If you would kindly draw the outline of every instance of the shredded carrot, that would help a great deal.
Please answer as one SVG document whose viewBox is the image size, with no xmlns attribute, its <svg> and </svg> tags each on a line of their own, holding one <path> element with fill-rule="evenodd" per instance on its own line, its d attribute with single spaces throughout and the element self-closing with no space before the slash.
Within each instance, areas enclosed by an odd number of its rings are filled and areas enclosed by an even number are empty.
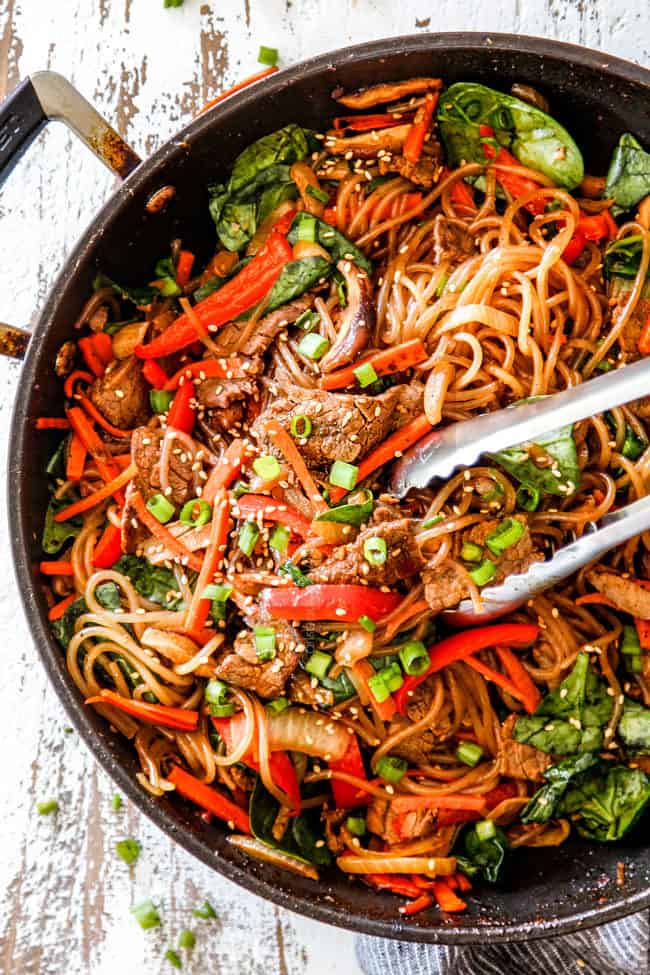
<svg viewBox="0 0 650 975">
<path fill-rule="evenodd" d="M 316 484 L 291 436 L 274 420 L 269 420 L 265 426 L 265 431 L 272 443 L 283 455 L 288 464 L 292 467 L 315 512 L 320 513 L 328 510 L 328 506 L 322 497 Z"/>
<path fill-rule="evenodd" d="M 510 679 L 499 672 L 491 668 L 474 656 L 469 656 L 463 659 L 470 667 L 480 674 L 487 680 L 491 681 L 503 689 L 514 698 L 523 702 L 524 696 L 520 689 Z"/>
<path fill-rule="evenodd" d="M 359 483 L 381 466 L 395 459 L 432 429 L 432 426 L 424 413 L 397 430 L 366 456 L 359 466 L 358 471 L 357 483 Z M 337 502 L 348 492 L 343 488 L 333 486 L 330 490 L 330 496 L 333 502 Z"/>
<path fill-rule="evenodd" d="M 40 570 L 42 574 L 53 576 L 73 576 L 73 567 L 71 561 L 61 560 L 57 560 L 55 561 L 42 561 L 40 564 Z"/>
<path fill-rule="evenodd" d="M 205 588 L 222 568 L 224 554 L 227 546 L 230 511 L 230 507 L 226 490 L 222 486 L 215 496 L 214 502 L 210 537 L 192 599 L 185 622 L 185 628 L 189 633 L 203 628 L 211 606 L 211 600 L 202 598 Z"/>
<path fill-rule="evenodd" d="M 126 469 L 130 465 L 131 461 L 131 454 L 126 452 L 125 454 L 113 455 L 113 460 L 116 465 L 122 470 Z"/>
<path fill-rule="evenodd" d="M 156 538 L 179 559 L 182 563 L 187 565 L 195 571 L 200 572 L 202 568 L 202 560 L 192 552 L 147 510 L 145 503 L 139 491 L 135 491 L 130 499 L 135 509 L 137 518 L 151 534 Z"/>
<path fill-rule="evenodd" d="M 70 519 L 96 506 L 116 493 L 137 475 L 137 469 L 136 465 L 130 465 L 116 477 L 101 488 L 58 512 L 54 517 L 55 522 L 62 522 Z"/>
<path fill-rule="evenodd" d="M 412 916 L 428 908 L 433 904 L 434 900 L 433 895 L 426 893 L 422 893 L 417 898 L 398 908 L 398 912 L 406 916 Z"/>
<path fill-rule="evenodd" d="M 67 609 L 77 598 L 77 594 L 73 593 L 51 607 L 48 613 L 48 620 L 53 622 L 61 618 L 65 613 Z"/>
<path fill-rule="evenodd" d="M 167 379 L 162 388 L 168 391 L 173 391 L 177 389 L 182 380 L 197 378 L 215 378 L 226 379 L 235 368 L 241 368 L 244 361 L 241 356 L 228 357 L 224 356 L 217 358 L 207 358 L 196 362 L 186 363 L 174 373 L 172 377 Z"/>
<path fill-rule="evenodd" d="M 100 412 L 94 405 L 89 398 L 81 393 L 77 398 L 85 411 L 94 421 L 113 437 L 118 438 L 130 438 L 132 434 L 133 430 L 126 430 L 116 427 L 106 420 Z"/>
<path fill-rule="evenodd" d="M 118 469 L 110 457 L 106 445 L 97 434 L 87 416 L 81 408 L 74 406 L 65 411 L 74 431 L 83 443 L 86 449 L 95 460 L 98 471 L 106 482 L 111 481 L 118 474 Z M 119 498 L 121 504 L 124 498 Z"/>
<path fill-rule="evenodd" d="M 230 486 L 240 472 L 246 456 L 248 448 L 243 440 L 237 439 L 232 441 L 210 473 L 203 489 L 202 498 L 209 503 L 213 502 L 217 492 L 221 488 Z"/>
<path fill-rule="evenodd" d="M 468 905 L 454 893 L 446 881 L 442 880 L 437 880 L 432 882 L 432 889 L 437 902 L 441 910 L 450 913 L 464 911 Z"/>
<path fill-rule="evenodd" d="M 522 701 L 528 713 L 533 714 L 536 710 L 542 698 L 540 692 L 527 671 L 515 653 L 509 648 L 497 645 L 496 652 L 509 677 L 517 687 L 522 695 Z"/>
<path fill-rule="evenodd" d="M 430 795 L 399 796 L 391 801 L 391 812 L 398 814 L 421 810 L 435 810 L 439 809 L 452 810 L 465 810 L 482 813 L 486 810 L 486 799 L 482 796 L 458 794 L 449 794 L 440 796 Z"/>
<path fill-rule="evenodd" d="M 48 417 L 42 417 L 37 419 L 36 424 L 36 429 L 41 430 L 53 429 L 66 430 L 70 429 L 70 423 L 66 418 Z"/>
<path fill-rule="evenodd" d="M 79 340 L 78 345 L 86 364 L 95 377 L 99 378 L 103 375 L 106 369 L 106 364 L 98 350 L 95 336 L 89 336 Z"/>
<path fill-rule="evenodd" d="M 69 445 L 66 464 L 66 479 L 76 481 L 82 477 L 84 470 L 87 455 L 87 451 L 83 442 L 76 432 L 72 434 Z"/>
<path fill-rule="evenodd" d="M 167 777 L 179 794 L 193 802 L 210 813 L 227 822 L 232 822 L 239 831 L 247 834 L 251 833 L 248 812 L 237 805 L 220 791 L 206 784 L 177 765 L 174 765 L 170 771 Z"/>
<path fill-rule="evenodd" d="M 75 370 L 69 374 L 64 383 L 64 393 L 67 399 L 71 399 L 75 398 L 75 391 L 74 387 L 76 382 L 84 382 L 88 384 L 92 384 L 94 380 L 94 376 L 89 372 L 81 370 Z"/>
<path fill-rule="evenodd" d="M 333 390 L 355 385 L 357 381 L 356 371 L 361 365 L 370 364 L 378 377 L 403 371 L 427 359 L 428 354 L 423 342 L 418 339 L 414 339 L 373 354 L 354 364 L 326 375 L 321 379 L 319 385 L 325 390 Z"/>
<path fill-rule="evenodd" d="M 454 875 L 458 885 L 458 889 L 463 892 L 471 891 L 472 887 L 471 882 L 467 876 L 460 871 L 459 871 Z"/>
<path fill-rule="evenodd" d="M 219 95 L 205 104 L 196 115 L 201 115 L 225 99 L 246 87 L 278 71 L 278 66 L 272 66 L 263 70 L 248 77 L 242 81 L 223 92 Z"/>
<path fill-rule="evenodd" d="M 616 608 L 616 604 L 610 599 L 599 592 L 592 592 L 578 597 L 574 600 L 576 605 L 583 605 L 600 604 L 612 608 Z"/>
<path fill-rule="evenodd" d="M 99 694 L 85 699 L 86 704 L 102 703 L 109 704 L 128 714 L 148 723 L 190 732 L 196 730 L 198 723 L 199 711 L 156 704 L 130 698 L 126 698 L 111 690 L 101 689 Z"/>
<path fill-rule="evenodd" d="M 439 91 L 426 94 L 424 103 L 417 111 L 408 133 L 403 149 L 403 156 L 410 163 L 417 164 L 421 156 L 425 141 L 431 125 L 433 114 L 439 98 Z"/>
</svg>

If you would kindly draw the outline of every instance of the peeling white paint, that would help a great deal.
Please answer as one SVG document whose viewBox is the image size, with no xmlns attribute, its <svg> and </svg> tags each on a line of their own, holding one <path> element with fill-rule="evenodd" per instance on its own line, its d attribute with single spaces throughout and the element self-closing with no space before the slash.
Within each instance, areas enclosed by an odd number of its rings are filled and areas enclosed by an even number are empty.
<svg viewBox="0 0 650 975">
<path fill-rule="evenodd" d="M 3 771 L 0 795 L 0 972 L 10 975 L 139 975 L 173 971 L 161 956 L 184 925 L 197 931 L 197 948 L 183 971 L 255 975 L 355 975 L 353 936 L 289 914 L 244 893 L 177 848 L 127 803 L 118 814 L 110 809 L 113 786 L 74 735 L 64 733 L 65 718 L 46 681 L 31 643 L 10 569 L 8 527 L 3 516 L 0 537 L 6 583 L 0 594 L 0 642 L 4 657 L 0 677 L 0 713 L 3 717 Z M 546 35 L 595 47 L 648 64 L 650 60 L 648 0 L 464 0 L 401 0 L 340 0 L 324 4 L 321 0 L 185 0 L 184 8 L 164 10 L 162 0 L 0 0 L 0 87 L 47 66 L 69 77 L 144 155 L 164 141 L 219 88 L 255 71 L 259 43 L 279 47 L 284 64 L 354 42 L 426 29 L 473 29 Z M 42 134 L 0 193 L 0 319 L 21 325 L 35 316 L 67 252 L 109 193 L 114 179 L 59 125 Z M 0 477 L 5 480 L 7 431 L 13 397 L 20 394 L 20 367 L 4 361 L 0 363 Z M 130 903 L 142 896 L 152 896 L 165 920 L 162 930 L 143 933 L 128 913 Z M 135 835 L 144 847 L 140 862 L 130 869 L 114 856 L 114 842 Z M 218 923 L 194 921 L 189 910 L 207 896 L 219 911 Z M 54 817 L 38 817 L 34 802 L 50 796 L 58 798 L 62 810 Z"/>
</svg>

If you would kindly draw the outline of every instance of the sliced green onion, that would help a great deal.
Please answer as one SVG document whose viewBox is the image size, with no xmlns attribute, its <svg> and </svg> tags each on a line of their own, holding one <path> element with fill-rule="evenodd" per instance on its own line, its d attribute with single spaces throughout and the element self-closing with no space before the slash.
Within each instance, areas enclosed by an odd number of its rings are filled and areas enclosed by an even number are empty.
<svg viewBox="0 0 650 975">
<path fill-rule="evenodd" d="M 175 297 L 181 294 L 182 290 L 173 278 L 169 277 L 162 277 L 159 289 L 161 294 L 166 297 Z"/>
<path fill-rule="evenodd" d="M 150 898 L 130 907 L 130 911 L 134 916 L 142 928 L 145 930 L 160 926 L 161 920 L 157 910 Z"/>
<path fill-rule="evenodd" d="M 164 957 L 173 967 L 179 970 L 182 969 L 182 961 L 177 952 L 170 948 L 165 951 Z"/>
<path fill-rule="evenodd" d="M 305 663 L 304 668 L 307 672 L 319 679 L 325 678 L 333 662 L 333 658 L 330 654 L 320 651 L 314 651 Z"/>
<path fill-rule="evenodd" d="M 530 485 L 520 485 L 517 491 L 516 498 L 516 502 L 518 507 L 524 510 L 531 511 L 537 510 L 541 499 L 541 492 L 537 487 Z"/>
<path fill-rule="evenodd" d="M 319 187 L 314 186 L 310 184 L 307 184 L 306 189 L 307 194 L 323 204 L 327 204 L 329 201 L 329 194 L 323 190 Z"/>
<path fill-rule="evenodd" d="M 403 675 L 398 662 L 394 662 L 380 670 L 376 676 L 380 677 L 391 694 L 396 691 L 403 685 L 404 681 Z"/>
<path fill-rule="evenodd" d="M 346 818 L 346 827 L 351 834 L 358 837 L 364 836 L 366 829 L 366 822 L 364 817 L 351 815 Z"/>
<path fill-rule="evenodd" d="M 223 718 L 232 716 L 235 712 L 235 704 L 231 702 L 224 704 L 219 704 L 211 705 L 209 709 L 211 716 Z"/>
<path fill-rule="evenodd" d="M 50 799 L 38 802 L 36 807 L 39 815 L 49 815 L 55 813 L 59 810 L 59 804 L 57 800 L 53 799 Z"/>
<path fill-rule="evenodd" d="M 631 460 L 637 460 L 648 446 L 648 444 L 639 438 L 632 429 L 629 424 L 626 424 L 625 431 L 625 437 L 621 452 L 624 457 Z"/>
<path fill-rule="evenodd" d="M 642 650 L 636 628 L 632 625 L 624 625 L 623 630 L 622 639 L 620 648 L 620 652 L 625 655 L 632 656 L 637 656 L 641 654 Z"/>
<path fill-rule="evenodd" d="M 330 484 L 343 488 L 348 491 L 355 487 L 358 477 L 358 467 L 354 465 L 341 461 L 336 460 L 332 465 L 329 476 L 329 480 Z"/>
<path fill-rule="evenodd" d="M 470 576 L 477 586 L 484 586 L 495 576 L 496 572 L 495 564 L 489 559 L 485 559 L 478 565 L 469 571 Z"/>
<path fill-rule="evenodd" d="M 316 361 L 322 358 L 328 350 L 330 345 L 328 339 L 316 332 L 310 332 L 303 337 L 298 344 L 297 348 L 299 353 L 306 358 Z"/>
<path fill-rule="evenodd" d="M 226 702 L 229 692 L 228 685 L 220 679 L 212 678 L 207 683 L 204 690 L 204 699 L 209 704 L 222 704 Z"/>
<path fill-rule="evenodd" d="M 442 522 L 445 517 L 443 513 L 439 513 L 432 517 L 422 522 L 419 527 L 418 532 L 425 531 L 438 524 Z"/>
<path fill-rule="evenodd" d="M 211 506 L 206 500 L 196 498 L 187 502 L 182 508 L 179 517 L 180 523 L 197 527 L 207 524 L 211 520 L 212 510 Z"/>
<path fill-rule="evenodd" d="M 245 494 L 250 493 L 250 486 L 244 481 L 239 480 L 234 483 L 231 489 L 233 495 L 236 500 Z"/>
<path fill-rule="evenodd" d="M 385 539 L 380 537 L 375 536 L 365 540 L 363 547 L 363 554 L 368 563 L 374 566 L 378 566 L 384 564 L 387 558 L 387 545 Z"/>
<path fill-rule="evenodd" d="M 471 742 L 462 742 L 457 749 L 456 756 L 460 762 L 471 767 L 477 765 L 483 755 L 483 750 L 478 744 Z"/>
<path fill-rule="evenodd" d="M 305 331 L 310 331 L 315 327 L 321 323 L 321 317 L 316 311 L 306 310 L 295 321 L 295 326 L 304 330 Z"/>
<path fill-rule="evenodd" d="M 410 676 L 418 676 L 424 673 L 429 667 L 430 661 L 428 652 L 423 642 L 415 640 L 404 643 L 398 653 L 399 658 L 406 673 Z"/>
<path fill-rule="evenodd" d="M 255 473 L 265 481 L 275 480 L 281 474 L 281 466 L 278 460 L 273 455 L 265 455 L 254 459 L 252 466 Z"/>
<path fill-rule="evenodd" d="M 627 671 L 634 673 L 643 673 L 644 667 L 644 662 L 641 655 L 627 655 L 624 659 Z"/>
<path fill-rule="evenodd" d="M 395 756 L 383 755 L 377 762 L 375 768 L 376 772 L 381 778 L 390 783 L 398 783 L 403 777 L 407 770 L 408 764 L 405 760 Z"/>
<path fill-rule="evenodd" d="M 443 275 L 440 280 L 436 288 L 435 293 L 435 298 L 440 298 L 442 295 L 449 280 L 449 275 Z"/>
<path fill-rule="evenodd" d="M 258 54 L 258 63 L 270 66 L 276 66 L 278 61 L 278 49 L 261 45 Z"/>
<path fill-rule="evenodd" d="M 377 703 L 382 703 L 390 697 L 390 691 L 380 671 L 367 679 L 368 687 Z"/>
<path fill-rule="evenodd" d="M 116 843 L 115 847 L 117 855 L 128 865 L 132 864 L 138 859 L 141 850 L 141 846 L 139 842 L 132 838 L 127 838 Z"/>
<path fill-rule="evenodd" d="M 147 510 L 161 523 L 166 524 L 172 517 L 175 510 L 174 505 L 169 502 L 162 494 L 154 494 L 146 503 Z"/>
<path fill-rule="evenodd" d="M 363 388 L 368 386 L 377 381 L 378 376 L 374 368 L 370 362 L 363 363 L 353 370 L 359 384 Z"/>
<path fill-rule="evenodd" d="M 365 614 L 364 614 L 359 617 L 357 621 L 360 626 L 365 630 L 370 633 L 374 632 L 376 630 L 377 624 L 372 618 Z"/>
<path fill-rule="evenodd" d="M 211 583 L 206 586 L 202 594 L 202 598 L 217 602 L 226 602 L 232 593 L 234 586 Z"/>
<path fill-rule="evenodd" d="M 486 537 L 486 545 L 494 555 L 499 555 L 507 549 L 518 542 L 524 533 L 525 529 L 524 524 L 520 521 L 514 518 L 505 518 L 491 534 Z"/>
<path fill-rule="evenodd" d="M 290 424 L 291 433 L 295 438 L 302 439 L 308 438 L 312 431 L 312 421 L 308 416 L 301 414 L 293 417 Z"/>
<path fill-rule="evenodd" d="M 461 553 L 461 557 L 464 561 L 475 562 L 480 562 L 483 556 L 483 547 L 473 542 L 466 542 L 462 544 Z"/>
<path fill-rule="evenodd" d="M 180 948 L 190 949 L 194 947 L 196 943 L 196 939 L 194 933 L 188 929 L 183 929 L 179 934 L 177 943 Z"/>
<path fill-rule="evenodd" d="M 268 626 L 256 626 L 253 631 L 254 636 L 254 640 L 257 656 L 260 661 L 268 661 L 274 659 L 276 652 L 276 633 L 275 628 Z"/>
<path fill-rule="evenodd" d="M 267 708 L 275 714 L 279 714 L 285 711 L 289 706 L 289 700 L 285 697 L 280 697 L 267 702 Z"/>
<path fill-rule="evenodd" d="M 367 488 L 348 499 L 346 503 L 333 507 L 319 515 L 315 520 L 320 521 L 359 525 L 368 520 L 374 509 L 374 500 L 372 492 Z"/>
<path fill-rule="evenodd" d="M 493 820 L 487 820 L 478 821 L 475 825 L 475 829 L 477 836 L 482 843 L 492 839 L 496 836 L 496 826 Z"/>
<path fill-rule="evenodd" d="M 111 804 L 113 811 L 119 811 L 122 806 L 122 799 L 119 794 L 115 794 L 112 799 Z"/>
<path fill-rule="evenodd" d="M 311 585 L 312 583 L 308 576 L 303 573 L 298 566 L 294 564 L 291 560 L 287 560 L 278 570 L 280 574 L 290 576 L 296 585 L 300 587 L 305 587 Z"/>
<path fill-rule="evenodd" d="M 217 918 L 217 914 L 209 901 L 205 900 L 203 904 L 200 908 L 194 908 L 192 911 L 193 916 L 205 920 Z"/>
<path fill-rule="evenodd" d="M 257 523 L 253 521 L 247 521 L 239 528 L 238 539 L 238 547 L 244 554 L 251 557 L 260 534 L 260 529 Z"/>
<path fill-rule="evenodd" d="M 301 241 L 316 242 L 317 238 L 317 227 L 315 217 L 306 213 L 302 213 L 300 221 L 295 226 L 296 240 Z"/>
<path fill-rule="evenodd" d="M 154 413 L 161 414 L 168 412 L 170 406 L 173 398 L 174 393 L 163 390 L 155 390 L 151 389 L 149 393 L 149 398 L 151 407 Z"/>
<path fill-rule="evenodd" d="M 290 530 L 285 526 L 281 524 L 276 524 L 273 529 L 269 537 L 269 547 L 282 556 L 286 554 L 291 534 Z"/>
</svg>

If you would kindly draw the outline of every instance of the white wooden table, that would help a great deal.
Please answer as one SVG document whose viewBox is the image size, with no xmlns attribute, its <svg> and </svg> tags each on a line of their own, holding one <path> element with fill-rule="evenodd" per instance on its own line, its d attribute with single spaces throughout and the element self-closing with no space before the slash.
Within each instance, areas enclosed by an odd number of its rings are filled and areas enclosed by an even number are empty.
<svg viewBox="0 0 650 975">
<path fill-rule="evenodd" d="M 353 935 L 292 915 L 237 889 L 175 846 L 126 802 L 118 814 L 110 809 L 114 788 L 76 736 L 64 731 L 67 721 L 45 680 L 21 610 L 11 567 L 5 517 L 0 525 L 0 894 L 0 973 L 10 975 L 140 975 L 174 971 L 162 955 L 182 927 L 190 926 L 198 935 L 193 960 L 185 960 L 184 972 L 280 975 L 356 975 Z M 67 75 L 143 156 L 151 152 L 220 89 L 255 71 L 259 44 L 280 48 L 283 64 L 341 46 L 383 36 L 429 30 L 475 29 L 545 35 L 580 43 L 643 62 L 650 62 L 648 0 L 418 0 L 187 0 L 181 9 L 163 9 L 163 0 L 0 0 L 0 96 L 30 72 L 48 67 Z M 113 179 L 62 127 L 49 127 L 0 192 L 0 319 L 22 325 L 34 317 L 68 250 L 111 190 Z M 0 472 L 3 483 L 11 403 L 21 390 L 18 364 L 0 362 Z M 163 918 L 163 929 L 143 933 L 129 913 L 129 904 L 144 896 L 152 896 Z M 114 842 L 129 835 L 141 840 L 142 854 L 136 866 L 129 868 L 114 855 Z M 219 913 L 217 922 L 194 921 L 190 909 L 207 896 Z M 61 806 L 57 816 L 37 816 L 35 801 L 56 796 Z"/>
</svg>

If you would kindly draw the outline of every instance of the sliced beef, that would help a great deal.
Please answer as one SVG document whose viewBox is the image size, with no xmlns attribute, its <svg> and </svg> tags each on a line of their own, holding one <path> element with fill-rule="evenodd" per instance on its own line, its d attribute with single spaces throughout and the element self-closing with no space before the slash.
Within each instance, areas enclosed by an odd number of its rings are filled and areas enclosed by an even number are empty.
<svg viewBox="0 0 650 975">
<path fill-rule="evenodd" d="M 532 563 L 545 560 L 542 552 L 534 546 L 525 515 L 518 514 L 513 517 L 524 526 L 524 532 L 515 544 L 511 546 L 498 556 L 491 553 L 485 544 L 487 537 L 492 534 L 501 522 L 499 518 L 480 522 L 471 529 L 466 538 L 467 541 L 477 544 L 484 548 L 484 558 L 489 558 L 496 564 L 496 573 L 491 581 L 491 585 L 496 585 L 504 580 L 508 576 L 525 572 Z"/>
<path fill-rule="evenodd" d="M 636 580 L 624 577 L 610 570 L 598 569 L 592 569 L 586 573 L 586 578 L 597 590 L 611 600 L 617 608 L 636 617 L 643 619 L 650 619 L 650 591 Z"/>
<path fill-rule="evenodd" d="M 426 568 L 422 574 L 422 580 L 424 584 L 424 596 L 435 614 L 445 609 L 454 607 L 468 595 L 467 582 L 452 560 L 446 560 L 432 569 Z"/>
<path fill-rule="evenodd" d="M 393 813 L 392 808 L 392 803 L 373 798 L 367 810 L 366 822 L 368 830 L 381 838 L 391 845 L 407 842 L 428 836 L 435 831 L 436 815 L 432 810 L 417 810 L 405 813 Z"/>
<path fill-rule="evenodd" d="M 622 355 L 625 361 L 632 361 L 640 358 L 638 343 L 642 330 L 650 315 L 650 298 L 640 298 L 619 337 L 619 343 Z M 613 325 L 616 325 L 619 316 L 629 297 L 630 291 L 621 291 L 616 296 L 611 307 L 611 316 Z"/>
<path fill-rule="evenodd" d="M 409 519 L 401 519 L 397 521 L 386 521 L 363 530 L 353 542 L 335 548 L 330 557 L 319 566 L 313 569 L 310 574 L 312 581 L 316 583 L 334 584 L 354 582 L 365 582 L 372 586 L 393 585 L 402 579 L 407 579 L 421 570 L 424 564 L 412 532 Z M 364 547 L 371 539 L 381 539 L 386 542 L 387 556 L 385 562 L 380 565 L 374 565 L 368 562 L 364 554 Z"/>
<path fill-rule="evenodd" d="M 109 364 L 103 376 L 96 379 L 90 387 L 89 398 L 108 422 L 121 429 L 131 429 L 145 422 L 150 415 L 148 386 L 142 374 L 142 363 L 134 356 L 130 356 L 126 359 Z"/>
<path fill-rule="evenodd" d="M 304 296 L 283 306 L 260 319 L 252 334 L 248 336 L 240 346 L 241 337 L 246 328 L 246 323 L 231 323 L 219 331 L 217 339 L 218 345 L 227 352 L 236 351 L 244 355 L 254 357 L 263 355 L 274 341 L 276 337 L 280 334 L 304 312 L 310 308 L 312 301 L 312 296 Z"/>
<path fill-rule="evenodd" d="M 381 175 L 394 172 L 409 180 L 413 183 L 429 190 L 438 179 L 441 171 L 440 161 L 441 153 L 439 143 L 430 140 L 427 144 L 427 150 L 432 151 L 422 155 L 420 159 L 415 163 L 410 162 L 402 155 L 385 154 L 379 160 L 379 171 Z"/>
<path fill-rule="evenodd" d="M 426 729 L 403 740 L 392 748 L 391 753 L 406 760 L 410 764 L 415 765 L 430 764 L 432 753 L 436 747 L 436 739 L 432 730 Z M 409 725 L 414 723 L 406 717 L 399 716 L 394 718 L 389 727 L 389 734 L 404 730 Z"/>
<path fill-rule="evenodd" d="M 407 384 L 403 384 L 395 387 L 399 392 L 399 397 L 395 412 L 395 416 L 393 426 L 397 429 L 414 419 L 422 413 L 424 408 L 423 404 L 424 400 L 424 385 L 416 380 L 412 380 Z"/>
<path fill-rule="evenodd" d="M 241 430 L 245 419 L 248 401 L 259 397 L 259 386 L 253 375 L 258 372 L 262 364 L 260 359 L 245 360 L 251 363 L 249 376 L 245 372 L 239 377 L 228 379 L 209 378 L 202 381 L 197 388 L 197 396 L 199 403 L 199 418 L 207 429 L 209 439 L 212 440 L 212 434 L 230 433 Z"/>
<path fill-rule="evenodd" d="M 438 78 L 422 77 L 416 77 L 397 82 L 383 82 L 360 91 L 347 94 L 333 95 L 339 103 L 350 109 L 363 110 L 383 104 L 418 95 L 440 90 L 442 86 L 442 80 Z"/>
<path fill-rule="evenodd" d="M 236 686 L 252 691 L 261 697 L 271 699 L 282 695 L 287 681 L 298 665 L 299 657 L 299 643 L 296 631 L 288 625 L 280 623 L 275 625 L 276 637 L 276 657 L 268 662 L 260 662 L 256 651 L 253 631 L 244 629 L 237 636 L 232 650 L 226 652 L 218 659 L 215 671 L 217 677 Z"/>
<path fill-rule="evenodd" d="M 453 264 L 459 264 L 475 252 L 474 240 L 471 235 L 467 232 L 466 225 L 460 220 L 449 218 L 439 214 L 434 221 L 433 229 L 434 263 L 438 264 L 449 261 Z"/>
<path fill-rule="evenodd" d="M 300 415 L 308 417 L 312 424 L 311 434 L 301 446 L 301 452 L 307 464 L 313 468 L 328 469 L 335 459 L 354 464 L 379 443 L 396 427 L 405 422 L 398 411 L 404 386 L 395 386 L 376 396 L 331 393 L 321 389 L 307 389 L 286 385 L 281 394 L 273 398 L 251 427 L 251 432 L 260 440 L 264 441 L 264 423 L 272 419 L 278 421 L 285 429 L 289 429 L 293 418 Z"/>
<path fill-rule="evenodd" d="M 133 482 L 128 483 L 125 493 L 125 502 L 122 512 L 120 525 L 121 535 L 121 547 L 123 552 L 129 554 L 137 554 L 142 548 L 148 537 L 148 533 L 137 519 L 137 513 L 132 499 L 137 490 Z"/>
<path fill-rule="evenodd" d="M 380 503 L 376 504 L 370 520 L 372 524 L 379 524 L 396 520 L 400 520 L 402 516 L 402 512 L 399 505 L 382 501 L 380 498 Z"/>
<path fill-rule="evenodd" d="M 290 701 L 316 709 L 323 707 L 331 707 L 334 703 L 334 693 L 320 684 L 317 679 L 311 678 L 306 672 L 301 670 L 293 674 L 289 681 L 287 688 L 287 695 Z"/>
<path fill-rule="evenodd" d="M 512 735 L 514 725 L 517 719 L 516 715 L 510 715 L 501 727 L 501 737 L 497 761 L 499 774 L 512 778 L 539 782 L 543 780 L 543 773 L 552 763 L 551 756 L 527 744 L 522 744 L 513 740 Z"/>
<path fill-rule="evenodd" d="M 160 463 L 163 435 L 159 429 L 148 427 L 138 427 L 133 432 L 131 439 L 131 449 L 132 459 L 138 469 L 135 482 L 145 500 L 153 495 L 161 492 Z M 171 494 L 167 495 L 169 501 L 178 507 L 195 495 L 194 486 L 194 475 L 192 471 L 193 457 L 177 442 L 173 442 L 170 456 L 168 478 Z"/>
</svg>

